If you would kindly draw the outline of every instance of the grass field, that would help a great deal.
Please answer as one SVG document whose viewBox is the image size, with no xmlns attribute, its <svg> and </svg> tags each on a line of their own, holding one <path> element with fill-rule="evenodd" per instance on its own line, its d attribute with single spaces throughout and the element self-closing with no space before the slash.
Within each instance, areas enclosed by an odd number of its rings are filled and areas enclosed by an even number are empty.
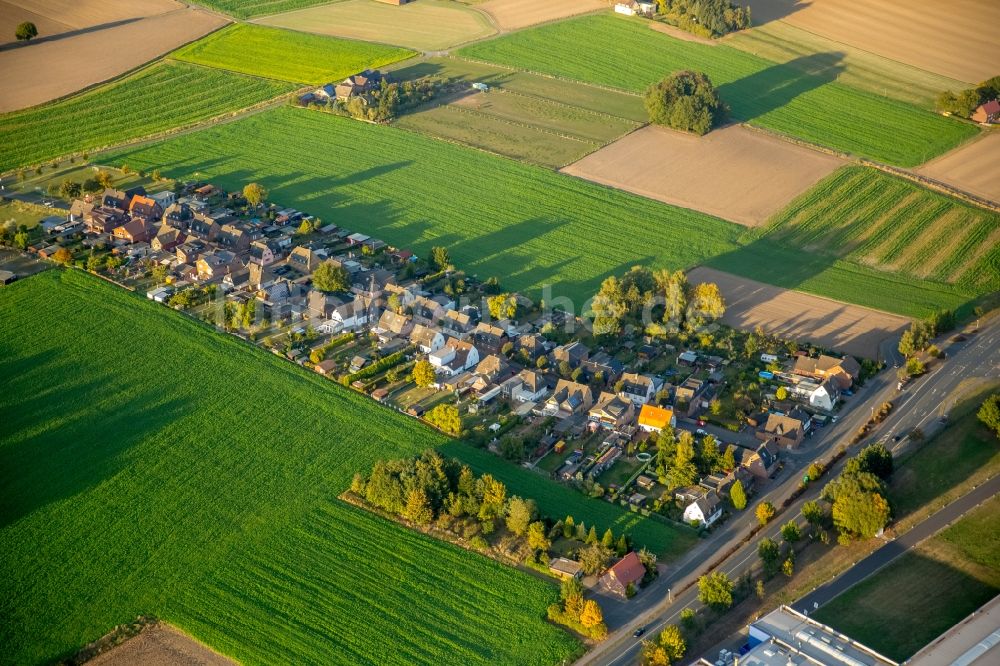
<svg viewBox="0 0 1000 666">
<path fill-rule="evenodd" d="M 624 510 L 620 506 L 603 501 L 589 498 L 576 491 L 553 482 L 540 474 L 523 469 L 490 453 L 459 442 L 446 444 L 443 450 L 447 455 L 460 459 L 479 473 L 490 473 L 505 483 L 511 493 L 534 498 L 541 512 L 557 519 L 563 519 L 568 515 L 573 515 L 575 523 L 579 523 L 583 515 L 588 527 L 595 525 L 599 535 L 610 527 L 616 535 L 625 532 L 631 534 L 636 544 L 645 546 L 657 554 L 662 562 L 668 562 L 686 552 L 697 540 L 694 531 L 680 526 L 674 526 Z"/>
<path fill-rule="evenodd" d="M 212 117 L 252 105 L 292 90 L 293 85 L 244 76 L 185 63 L 163 62 L 145 69 L 130 77 L 58 103 L 24 111 L 0 115 L 0 173 L 20 166 L 36 164 L 60 155 L 96 149 Z"/>
<path fill-rule="evenodd" d="M 449 0 L 428 0 L 397 6 L 375 0 L 343 0 L 303 10 L 268 17 L 259 21 L 263 24 L 320 34 L 391 44 L 424 51 L 438 51 L 494 34 L 495 29 L 481 12 Z"/>
<path fill-rule="evenodd" d="M 979 131 L 974 127 L 880 95 L 834 83 L 839 68 L 824 54 L 806 55 L 781 65 L 727 46 L 711 46 L 678 40 L 649 29 L 645 23 L 605 14 L 578 18 L 514 33 L 460 49 L 459 55 L 519 68 L 638 92 L 675 70 L 693 68 L 709 74 L 736 119 L 834 149 L 902 166 L 915 166 L 955 146 Z"/>
<path fill-rule="evenodd" d="M 814 615 L 815 619 L 828 624 L 893 659 L 903 661 L 1000 592 L 1000 497 L 994 497 L 936 536 L 923 543 L 871 577 L 820 608 Z"/>
<path fill-rule="evenodd" d="M 331 0 L 201 0 L 201 5 L 244 19 L 259 16 L 281 13 L 305 8 L 329 2 Z"/>
<path fill-rule="evenodd" d="M 413 52 L 406 49 L 304 33 L 244 23 L 238 23 L 216 32 L 173 53 L 172 58 L 242 73 L 293 82 L 317 85 L 339 80 L 368 68 L 378 68 L 412 56 Z"/>
<path fill-rule="evenodd" d="M 552 664 L 575 654 L 579 645 L 567 634 L 543 621 L 546 606 L 557 594 L 552 585 L 336 501 L 356 470 L 369 468 L 377 458 L 410 455 L 444 440 L 428 429 L 280 359 L 83 273 L 51 270 L 0 290 L 0 579 L 0 662 L 48 663 L 142 613 L 155 615 L 242 663 L 464 664 L 469 663 Z"/>
<path fill-rule="evenodd" d="M 983 293 L 1000 289 L 1000 215 L 933 192 L 875 169 L 863 167 L 844 167 L 796 200 L 772 221 L 767 230 L 768 237 L 813 253 L 826 253 L 863 265 L 905 276 L 956 285 L 970 292 Z"/>
<path fill-rule="evenodd" d="M 736 248 L 735 239 L 741 228 L 702 214 L 672 207 L 548 171 L 390 127 L 375 126 L 304 109 L 281 108 L 149 146 L 121 151 L 104 157 L 111 164 L 127 161 L 132 167 L 149 169 L 154 164 L 169 176 L 188 176 L 196 172 L 230 190 L 253 180 L 265 184 L 274 200 L 287 202 L 333 222 L 423 254 L 436 245 L 447 246 L 455 264 L 480 277 L 499 276 L 508 287 L 538 296 L 542 284 L 551 284 L 553 294 L 574 298 L 578 307 L 595 292 L 601 280 L 610 272 L 621 272 L 638 263 L 681 268 Z M 647 239 L 637 248 L 635 238 Z"/>
<path fill-rule="evenodd" d="M 933 110 L 936 96 L 943 90 L 962 90 L 969 84 L 936 74 L 826 38 L 782 21 L 773 21 L 726 37 L 726 45 L 778 63 L 808 63 L 807 74 L 822 74 L 828 67 L 835 69 L 836 80 L 842 84 Z"/>
</svg>

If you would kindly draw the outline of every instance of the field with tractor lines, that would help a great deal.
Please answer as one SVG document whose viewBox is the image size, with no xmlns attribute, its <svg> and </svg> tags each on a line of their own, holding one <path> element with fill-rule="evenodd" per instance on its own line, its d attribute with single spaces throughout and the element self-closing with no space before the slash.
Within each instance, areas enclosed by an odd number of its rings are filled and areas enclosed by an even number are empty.
<svg viewBox="0 0 1000 666">
<path fill-rule="evenodd" d="M 19 166 L 36 164 L 65 154 L 86 151 L 122 142 L 227 113 L 276 97 L 293 89 L 293 85 L 182 63 L 169 61 L 156 64 L 129 77 L 67 100 L 36 108 L 0 115 L 0 173 Z"/>
<path fill-rule="evenodd" d="M 335 82 L 368 68 L 375 69 L 411 56 L 413 52 L 406 49 L 352 40 L 342 39 L 244 23 L 237 23 L 212 34 L 173 53 L 172 58 L 251 75 L 293 82 L 317 85 Z"/>
<path fill-rule="evenodd" d="M 326 3 L 331 0 L 201 0 L 200 4 L 215 10 L 243 19 L 297 10 Z"/>
<path fill-rule="evenodd" d="M 0 617 L 0 662 L 51 663 L 141 613 L 156 616 L 240 663 L 469 664 L 553 664 L 578 653 L 578 641 L 544 620 L 546 606 L 558 596 L 555 586 L 337 501 L 356 470 L 368 470 L 379 458 L 408 456 L 446 441 L 442 436 L 368 399 L 171 310 L 78 271 L 51 270 L 0 289 L 0 421 Z"/>
<path fill-rule="evenodd" d="M 829 148 L 901 166 L 916 166 L 955 146 L 978 132 L 974 126 L 934 114 L 916 106 L 834 82 L 840 68 L 826 54 L 810 54 L 779 64 L 724 45 L 714 46 L 679 40 L 649 29 L 646 23 L 606 14 L 578 18 L 521 31 L 464 47 L 458 54 L 472 59 L 639 92 L 670 73 L 684 68 L 706 72 L 731 108 L 733 118 Z"/>
</svg>

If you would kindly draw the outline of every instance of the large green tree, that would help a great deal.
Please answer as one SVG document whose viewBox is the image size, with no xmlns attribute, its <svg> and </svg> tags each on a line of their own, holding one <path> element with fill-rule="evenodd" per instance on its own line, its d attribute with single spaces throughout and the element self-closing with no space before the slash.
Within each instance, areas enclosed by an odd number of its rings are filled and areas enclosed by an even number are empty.
<svg viewBox="0 0 1000 666">
<path fill-rule="evenodd" d="M 731 579 L 723 572 L 713 572 L 698 579 L 699 601 L 713 610 L 722 611 L 732 606 L 734 585 Z"/>
<path fill-rule="evenodd" d="M 38 35 L 38 31 L 36 25 L 31 22 L 22 22 L 16 27 L 15 36 L 18 41 L 29 41 Z"/>
<path fill-rule="evenodd" d="M 681 130 L 703 135 L 724 120 L 728 111 L 707 75 L 703 73 L 690 71 L 680 71 L 672 74 L 649 88 L 645 95 L 645 105 L 651 122 Z"/>
<path fill-rule="evenodd" d="M 977 413 L 978 419 L 995 433 L 1000 438 L 1000 393 L 995 393 L 986 398 Z"/>
<path fill-rule="evenodd" d="M 351 282 L 347 270 L 341 265 L 331 260 L 326 260 L 315 269 L 312 274 L 312 281 L 313 287 L 320 291 L 327 292 L 334 292 L 347 291 L 350 287 Z"/>
</svg>

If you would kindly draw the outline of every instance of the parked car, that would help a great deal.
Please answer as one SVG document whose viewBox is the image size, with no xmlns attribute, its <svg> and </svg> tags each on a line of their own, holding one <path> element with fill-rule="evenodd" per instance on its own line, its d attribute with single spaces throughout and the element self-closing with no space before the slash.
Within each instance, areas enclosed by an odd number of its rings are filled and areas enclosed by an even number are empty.
<svg viewBox="0 0 1000 666">
<path fill-rule="evenodd" d="M 645 631 L 645 627 L 639 627 L 634 631 L 633 636 L 633 637 L 637 638 L 642 636 L 643 635 Z"/>
</svg>

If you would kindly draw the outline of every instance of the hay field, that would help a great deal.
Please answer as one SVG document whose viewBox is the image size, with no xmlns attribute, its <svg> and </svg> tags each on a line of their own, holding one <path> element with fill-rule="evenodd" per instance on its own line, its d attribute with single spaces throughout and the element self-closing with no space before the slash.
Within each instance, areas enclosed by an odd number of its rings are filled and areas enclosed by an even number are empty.
<svg viewBox="0 0 1000 666">
<path fill-rule="evenodd" d="M 980 197 L 1000 203 L 1000 132 L 993 131 L 920 167 L 917 172 Z"/>
<path fill-rule="evenodd" d="M 470 664 L 549 665 L 577 655 L 578 641 L 544 620 L 545 609 L 558 595 L 555 585 L 352 507 L 337 499 L 356 471 L 370 469 L 377 459 L 410 455 L 445 442 L 441 435 L 368 399 L 188 317 L 78 271 L 51 270 L 0 289 L 0 422 L 0 654 L 0 663 L 51 663 L 140 613 L 158 617 L 236 661 L 248 664 Z"/>
<path fill-rule="evenodd" d="M 562 169 L 565 173 L 668 203 L 697 210 L 747 226 L 759 226 L 789 202 L 844 163 L 840 158 L 802 147 L 738 125 L 730 125 L 701 137 L 649 125 Z"/>
<path fill-rule="evenodd" d="M 727 306 L 723 321 L 727 325 L 745 330 L 752 330 L 759 326 L 782 337 L 815 344 L 865 358 L 877 359 L 879 343 L 889 337 L 899 335 L 910 323 L 906 318 L 797 291 L 780 288 L 707 267 L 698 267 L 687 273 L 691 283 L 713 282 L 719 285 Z"/>
<path fill-rule="evenodd" d="M 297 32 L 239 22 L 219 31 L 172 54 L 173 58 L 220 69 L 285 81 L 319 85 L 339 80 L 368 68 L 376 68 L 405 59 L 413 55 L 412 51 L 395 47 Z"/>
<path fill-rule="evenodd" d="M 485 16 L 476 10 L 450 0 L 421 0 L 406 5 L 396 6 L 373 0 L 343 0 L 343 1 L 271 16 L 255 21 L 261 24 L 326 35 L 390 44 L 426 51 L 443 50 L 460 44 L 492 35 L 496 31 Z"/>
<path fill-rule="evenodd" d="M 753 4 L 754 23 L 760 25 L 773 20 L 779 20 L 829 39 L 931 72 L 969 83 L 976 83 L 998 74 L 997 68 L 1000 63 L 1000 42 L 996 38 L 997 28 L 1000 24 L 1000 4 L 992 0 L 953 0 L 949 2 L 934 0 L 910 0 L 906 2 L 888 2 L 884 0 L 812 0 L 806 3 L 795 0 L 756 0 Z"/>
<path fill-rule="evenodd" d="M 0 51 L 0 91 L 0 112 L 12 111 L 44 103 L 118 76 L 225 25 L 226 20 L 208 12 L 194 8 L 180 8 L 148 17 L 126 22 L 113 22 L 104 27 L 86 28 L 79 32 L 70 32 L 50 40 L 42 40 Z"/>
<path fill-rule="evenodd" d="M 552 21 L 588 12 L 604 9 L 610 9 L 611 5 L 607 0 L 549 0 L 545 3 L 534 0 L 488 0 L 475 6 L 490 15 L 503 31 L 510 31 L 545 22 Z"/>
<path fill-rule="evenodd" d="M 145 666 L 237 666 L 234 661 L 216 653 L 206 646 L 169 625 L 158 624 L 143 631 L 138 635 L 87 661 L 88 666 L 132 666 L 138 664 Z"/>
</svg>

